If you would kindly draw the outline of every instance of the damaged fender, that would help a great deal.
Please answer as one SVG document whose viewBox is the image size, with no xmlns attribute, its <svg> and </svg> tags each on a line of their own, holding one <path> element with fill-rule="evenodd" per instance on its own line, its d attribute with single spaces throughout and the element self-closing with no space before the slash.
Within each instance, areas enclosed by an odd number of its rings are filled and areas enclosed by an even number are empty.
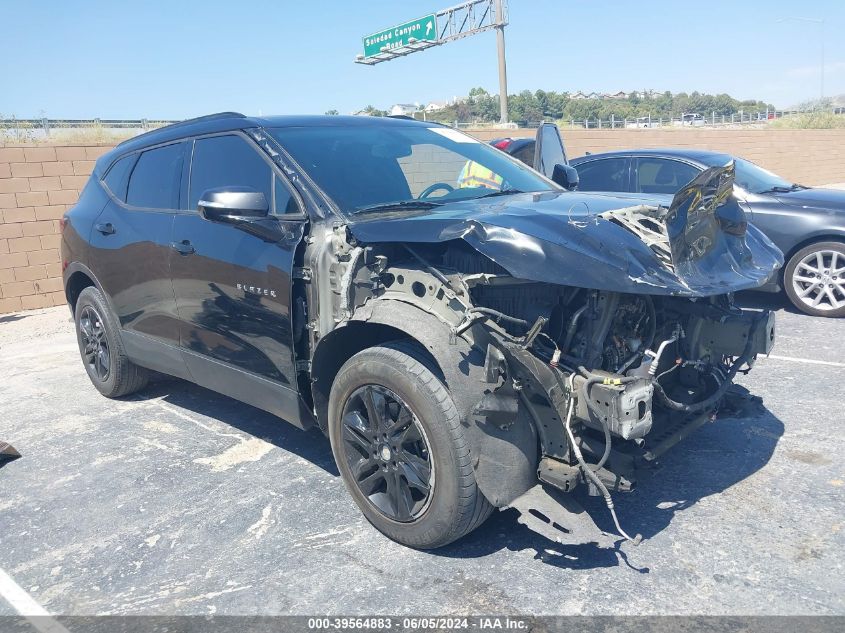
<svg viewBox="0 0 845 633">
<path fill-rule="evenodd" d="M 484 354 L 461 337 L 453 336 L 452 325 L 411 303 L 392 299 L 374 299 L 356 310 L 349 323 L 364 322 L 385 325 L 407 332 L 423 346 L 435 360 L 456 404 L 468 443 L 477 484 L 488 501 L 496 507 L 503 507 L 536 484 L 539 453 L 536 431 L 530 418 L 519 402 L 519 397 L 509 381 L 503 381 L 500 374 L 486 371 L 490 364 Z"/>
</svg>

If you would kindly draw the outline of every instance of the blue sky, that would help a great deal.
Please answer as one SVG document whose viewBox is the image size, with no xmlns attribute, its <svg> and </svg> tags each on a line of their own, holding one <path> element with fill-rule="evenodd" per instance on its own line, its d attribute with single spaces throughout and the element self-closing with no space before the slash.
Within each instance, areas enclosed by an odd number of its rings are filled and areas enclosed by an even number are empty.
<svg viewBox="0 0 845 633">
<path fill-rule="evenodd" d="M 0 114 L 20 117 L 85 118 L 182 118 L 231 108 L 249 114 L 321 113 L 333 107 L 345 114 L 369 104 L 385 108 L 396 102 L 426 102 L 464 95 L 476 85 L 498 93 L 495 35 L 492 31 L 370 68 L 352 62 L 362 46 L 361 36 L 453 4 L 458 0 L 332 0 L 288 1 L 149 0 L 141 3 L 0 0 Z M 606 91 L 647 89 L 679 91 L 726 92 L 738 98 L 761 98 L 782 108 L 819 95 L 820 25 L 779 19 L 793 15 L 826 20 L 826 95 L 845 94 L 845 3 L 840 0 L 760 0 L 691 2 L 600 0 L 510 0 L 510 24 L 506 30 L 509 90 Z"/>
</svg>

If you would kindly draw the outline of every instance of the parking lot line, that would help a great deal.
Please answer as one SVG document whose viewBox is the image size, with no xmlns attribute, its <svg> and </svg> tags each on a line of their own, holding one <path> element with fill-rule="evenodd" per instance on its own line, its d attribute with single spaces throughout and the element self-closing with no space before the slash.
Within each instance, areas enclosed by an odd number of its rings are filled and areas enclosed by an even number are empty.
<svg viewBox="0 0 845 633">
<path fill-rule="evenodd" d="M 50 614 L 7 574 L 4 570 L 0 568 L 0 596 L 18 613 L 29 620 L 32 626 L 43 633 L 70 633 L 65 627 L 52 618 Z"/>
<path fill-rule="evenodd" d="M 207 431 L 221 437 L 230 437 L 242 442 L 246 439 L 242 436 L 237 434 L 222 432 L 214 429 L 176 407 L 171 406 L 163 402 L 161 398 L 144 399 L 139 397 L 130 398 L 137 402 L 154 406 L 162 409 Z"/>
<path fill-rule="evenodd" d="M 770 354 L 764 358 L 793 362 L 797 362 L 820 365 L 845 368 L 845 363 L 802 358 Z"/>
</svg>

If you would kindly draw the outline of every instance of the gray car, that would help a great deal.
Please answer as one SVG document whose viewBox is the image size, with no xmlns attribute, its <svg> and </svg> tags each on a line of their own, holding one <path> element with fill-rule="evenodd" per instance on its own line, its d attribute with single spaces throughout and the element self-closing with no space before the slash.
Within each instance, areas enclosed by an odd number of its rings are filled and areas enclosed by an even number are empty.
<svg viewBox="0 0 845 633">
<path fill-rule="evenodd" d="M 706 168 L 724 165 L 733 159 L 736 167 L 735 194 L 745 202 L 751 221 L 783 251 L 786 263 L 780 274 L 761 289 L 772 291 L 784 290 L 791 301 L 799 310 L 812 315 L 830 317 L 845 317 L 845 191 L 808 187 L 788 181 L 744 159 L 717 152 L 687 149 L 643 149 L 594 154 L 572 159 L 570 163 L 578 169 L 579 190 L 673 195 Z"/>
</svg>

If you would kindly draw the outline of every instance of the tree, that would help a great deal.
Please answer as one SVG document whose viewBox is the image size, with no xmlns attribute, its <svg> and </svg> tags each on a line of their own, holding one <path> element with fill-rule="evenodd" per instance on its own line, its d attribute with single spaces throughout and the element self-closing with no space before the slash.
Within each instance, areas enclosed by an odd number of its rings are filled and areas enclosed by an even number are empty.
<svg viewBox="0 0 845 633">
<path fill-rule="evenodd" d="M 388 112 L 387 111 L 378 109 L 371 105 L 367 105 L 365 109 L 364 107 L 363 113 L 370 116 L 387 116 Z"/>
<path fill-rule="evenodd" d="M 775 108 L 761 101 L 739 101 L 726 94 L 712 95 L 695 91 L 689 94 L 683 92 L 679 93 L 647 91 L 632 95 L 625 99 L 589 99 L 571 100 L 569 93 L 540 90 L 533 92 L 525 90 L 518 94 L 509 96 L 509 117 L 512 122 L 536 122 L 543 120 L 583 121 L 587 119 L 608 121 L 612 118 L 619 122 L 628 119 L 650 116 L 653 120 L 677 118 L 683 114 L 695 112 L 707 117 L 715 112 L 717 116 L 729 116 L 742 110 L 747 113 Z M 451 124 L 457 121 L 468 123 L 491 123 L 499 120 L 499 98 L 481 87 L 475 87 L 470 90 L 467 98 L 429 115 L 429 119 Z M 368 113 L 384 112 L 368 106 Z"/>
<path fill-rule="evenodd" d="M 339 114 L 338 110 L 334 109 L 331 109 L 327 111 L 326 110 L 325 115 L 330 115 L 334 116 L 339 115 Z"/>
<path fill-rule="evenodd" d="M 508 97 L 508 111 L 509 118 L 513 121 L 528 122 L 536 122 L 543 119 L 543 112 L 535 95 L 528 90 L 525 90 L 516 95 L 512 95 Z"/>
</svg>

